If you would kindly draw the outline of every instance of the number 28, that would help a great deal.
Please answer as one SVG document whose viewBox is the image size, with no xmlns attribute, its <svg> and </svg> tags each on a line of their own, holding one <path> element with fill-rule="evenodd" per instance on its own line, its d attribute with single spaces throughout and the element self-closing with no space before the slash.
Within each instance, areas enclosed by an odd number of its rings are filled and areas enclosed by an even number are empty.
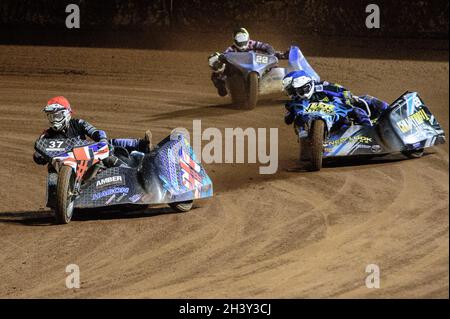
<svg viewBox="0 0 450 319">
<path fill-rule="evenodd" d="M 257 56 L 256 57 L 256 61 L 257 63 L 266 64 L 268 63 L 268 58 L 267 56 L 263 56 L 259 55 Z"/>
</svg>

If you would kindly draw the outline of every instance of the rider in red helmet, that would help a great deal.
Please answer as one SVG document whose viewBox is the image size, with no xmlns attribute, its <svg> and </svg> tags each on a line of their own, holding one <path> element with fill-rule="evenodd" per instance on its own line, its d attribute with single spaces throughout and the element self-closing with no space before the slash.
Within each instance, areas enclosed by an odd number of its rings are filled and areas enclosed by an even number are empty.
<svg viewBox="0 0 450 319">
<path fill-rule="evenodd" d="M 50 98 L 43 110 L 46 115 L 50 125 L 39 138 L 70 138 L 77 137 L 83 139 L 89 138 L 96 142 L 103 140 L 114 146 L 118 146 L 126 148 L 129 152 L 134 151 L 139 151 L 145 153 L 150 152 L 151 142 L 151 132 L 147 130 L 144 139 L 112 139 L 108 141 L 106 133 L 102 130 L 98 129 L 83 119 L 78 119 L 72 118 L 73 111 L 69 102 L 65 97 L 61 96 Z M 37 152 L 35 152 L 33 158 L 36 163 L 42 165 L 48 164 L 46 160 Z M 117 158 L 113 156 L 108 160 L 112 166 L 117 164 Z"/>
<path fill-rule="evenodd" d="M 61 96 L 57 96 L 49 100 L 44 108 L 44 112 L 45 112 L 49 121 L 51 125 L 50 129 L 54 130 L 56 132 L 62 131 L 70 125 L 70 122 L 72 111 L 69 101 L 65 97 Z"/>
</svg>

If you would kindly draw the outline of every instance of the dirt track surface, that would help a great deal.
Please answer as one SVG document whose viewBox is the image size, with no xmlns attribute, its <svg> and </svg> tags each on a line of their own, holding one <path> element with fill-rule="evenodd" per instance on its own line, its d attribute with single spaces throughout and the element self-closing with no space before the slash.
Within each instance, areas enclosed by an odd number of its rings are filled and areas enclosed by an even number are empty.
<svg viewBox="0 0 450 319">
<path fill-rule="evenodd" d="M 218 98 L 210 83 L 204 52 L 183 52 L 107 49 L 0 46 L 0 151 L 3 164 L 0 168 L 0 298 L 21 297 L 209 297 L 448 297 L 449 256 L 448 145 L 435 147 L 419 160 L 403 160 L 399 157 L 389 160 L 336 164 L 314 173 L 291 170 L 296 167 L 297 144 L 292 129 L 284 125 L 281 101 L 262 101 L 255 111 L 245 112 L 230 107 L 225 99 Z M 215 185 L 215 197 L 198 202 L 197 208 L 186 214 L 172 214 L 166 209 L 116 213 L 104 212 L 79 214 L 68 226 L 54 226 L 48 210 L 43 208 L 45 193 L 45 169 L 32 163 L 33 142 L 47 125 L 41 109 L 49 97 L 61 94 L 69 98 L 77 115 L 107 131 L 111 137 L 140 137 L 146 128 L 151 128 L 155 140 L 163 139 L 175 127 L 192 128 L 192 119 L 202 119 L 202 127 L 262 127 L 280 127 L 279 169 L 276 175 L 260 176 L 256 165 L 215 164 L 205 166 Z M 358 94 L 369 93 L 391 102 L 406 90 L 418 90 L 448 134 L 449 61 L 439 62 L 311 57 L 310 62 L 325 79 L 343 84 Z M 65 266 L 73 263 L 80 265 L 82 288 L 74 291 L 65 288 Z M 381 289 L 365 288 L 366 264 L 379 264 L 381 271 Z"/>
</svg>

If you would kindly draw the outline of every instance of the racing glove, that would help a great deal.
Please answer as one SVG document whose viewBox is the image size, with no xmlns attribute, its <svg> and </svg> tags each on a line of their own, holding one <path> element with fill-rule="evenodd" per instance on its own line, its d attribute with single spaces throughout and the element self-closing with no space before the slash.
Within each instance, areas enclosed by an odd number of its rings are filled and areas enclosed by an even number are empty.
<svg viewBox="0 0 450 319">
<path fill-rule="evenodd" d="M 294 111 L 292 106 L 290 102 L 289 102 L 285 104 L 286 112 L 284 118 L 285 124 L 289 125 L 293 123 L 295 119 L 296 115 L 295 111 Z"/>
<path fill-rule="evenodd" d="M 283 52 L 279 51 L 275 53 L 275 55 L 278 59 L 283 60 L 287 60 L 289 57 L 289 48 L 287 51 Z"/>
<path fill-rule="evenodd" d="M 101 130 L 96 130 L 96 131 L 92 133 L 92 138 L 95 142 L 106 141 L 107 143 L 107 136 L 105 132 Z"/>
<path fill-rule="evenodd" d="M 40 154 L 36 152 L 35 152 L 33 156 L 33 159 L 35 163 L 39 165 L 43 165 L 47 164 L 47 160 Z"/>
<path fill-rule="evenodd" d="M 115 155 L 110 155 L 110 156 L 106 158 L 103 160 L 103 164 L 108 168 L 115 167 L 117 164 L 119 160 L 118 157 L 114 156 Z"/>
<path fill-rule="evenodd" d="M 289 111 L 287 111 L 284 118 L 285 124 L 289 125 L 293 123 L 295 119 L 295 114 Z"/>
</svg>

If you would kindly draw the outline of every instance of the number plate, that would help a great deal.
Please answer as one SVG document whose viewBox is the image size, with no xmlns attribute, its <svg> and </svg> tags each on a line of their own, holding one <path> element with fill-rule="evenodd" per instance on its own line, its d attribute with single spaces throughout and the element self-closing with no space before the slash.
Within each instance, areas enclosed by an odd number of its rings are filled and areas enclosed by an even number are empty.
<svg viewBox="0 0 450 319">
<path fill-rule="evenodd" d="M 66 142 L 63 140 L 49 140 L 47 146 L 45 150 L 48 152 L 54 152 L 65 151 L 67 146 Z"/>
<path fill-rule="evenodd" d="M 256 55 L 256 59 L 255 57 L 256 63 L 263 64 L 267 64 L 269 62 L 269 58 L 268 56 L 260 55 Z"/>
</svg>

